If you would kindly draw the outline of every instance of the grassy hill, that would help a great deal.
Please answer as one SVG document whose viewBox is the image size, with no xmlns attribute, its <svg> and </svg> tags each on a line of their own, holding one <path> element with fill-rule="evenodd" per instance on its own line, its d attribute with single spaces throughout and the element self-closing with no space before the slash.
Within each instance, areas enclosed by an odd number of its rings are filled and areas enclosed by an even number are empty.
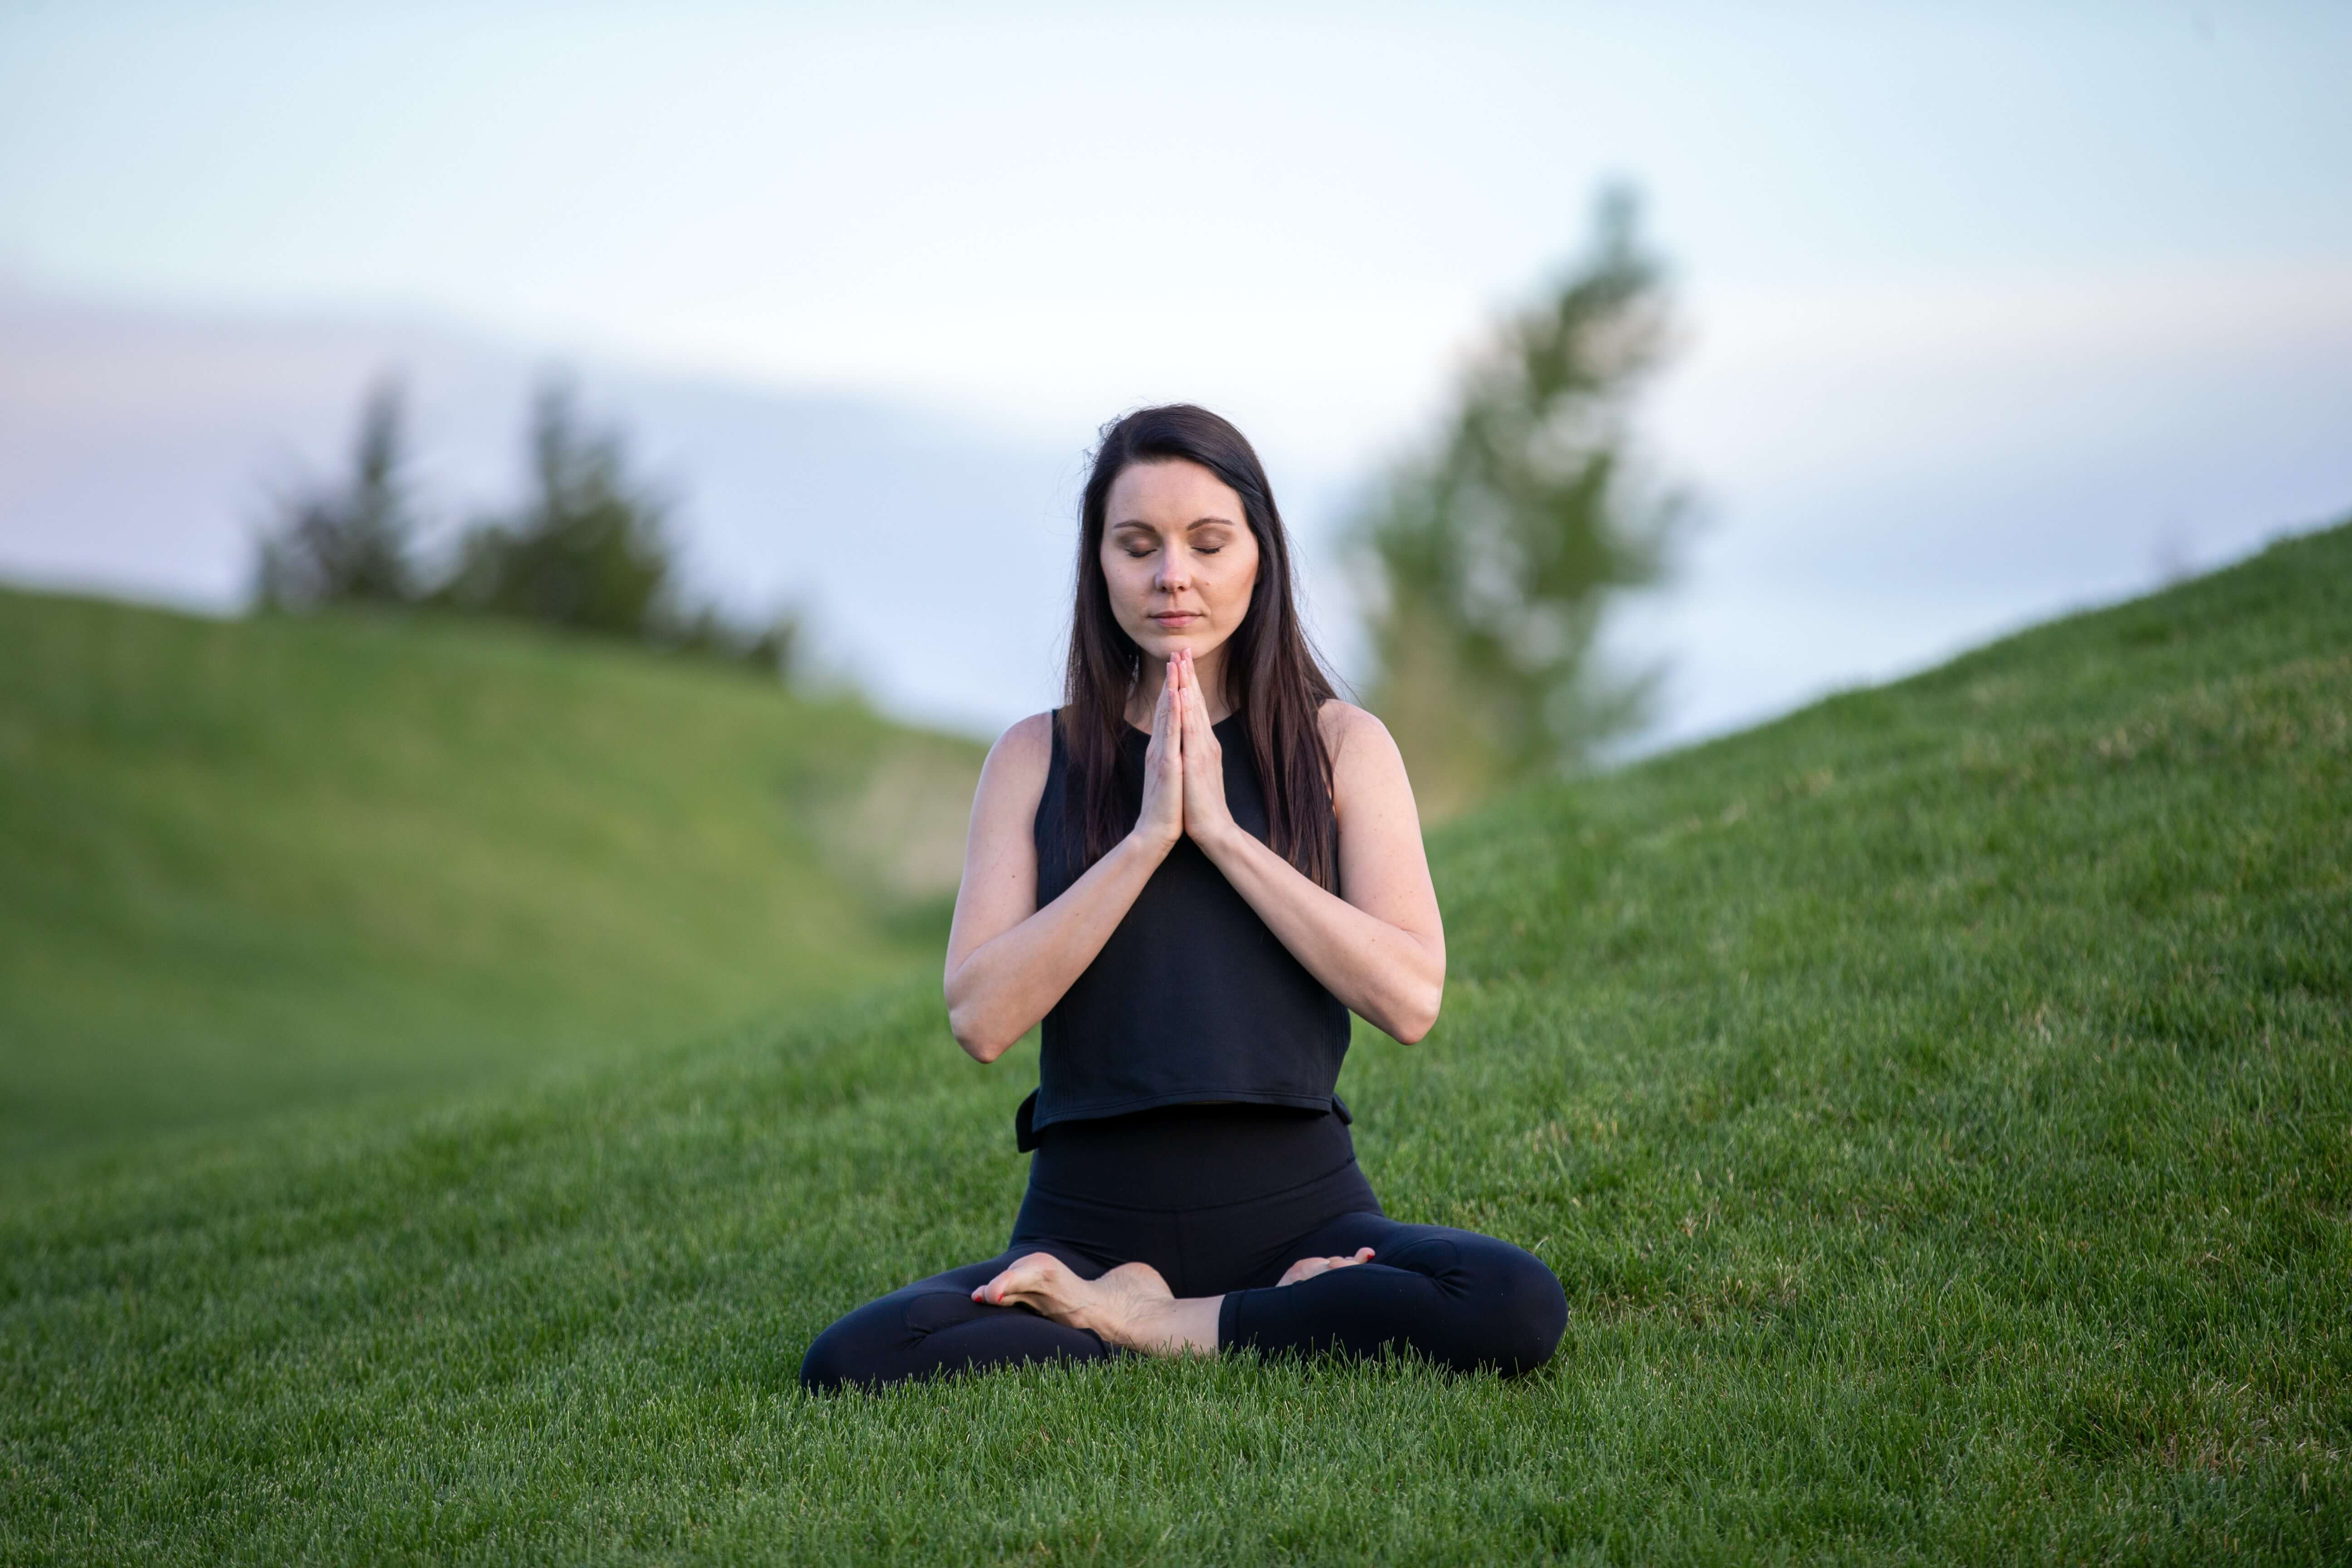
<svg viewBox="0 0 2352 1568">
<path fill-rule="evenodd" d="M 389 1089 L 437 1093 L 499 1069 L 688 1037 L 763 1008 L 903 973 L 922 943 L 921 899 L 951 889 L 978 748 L 887 726 L 849 702 L 805 702 L 746 674 L 495 627 L 360 618 L 222 623 L 100 602 L 0 591 L 0 1154 L 46 1149 Z"/>
<path fill-rule="evenodd" d="M 1413 1049 L 1360 1035 L 1345 1079 L 1365 1163 L 1393 1215 L 1485 1227 L 1533 1247 L 1566 1282 L 1572 1321 L 1552 1365 L 1513 1384 L 1398 1366 L 1160 1363 L 1008 1374 L 823 1402 L 797 1391 L 796 1358 L 825 1321 L 877 1291 L 1001 1246 L 1023 1177 L 1008 1127 L 1034 1058 L 982 1070 L 953 1050 L 930 982 L 882 989 L 821 1017 L 495 1089 L 404 1120 L 329 1110 L 155 1156 L 42 1168 L 0 1212 L 0 1560 L 1464 1561 L 2347 1561 L 2352 1543 L 2352 531 L 2339 528 L 2152 598 L 2029 632 L 1925 676 L 1606 778 L 1529 794 L 1448 828 L 1433 846 L 1455 964 L 1444 1020 Z"/>
</svg>

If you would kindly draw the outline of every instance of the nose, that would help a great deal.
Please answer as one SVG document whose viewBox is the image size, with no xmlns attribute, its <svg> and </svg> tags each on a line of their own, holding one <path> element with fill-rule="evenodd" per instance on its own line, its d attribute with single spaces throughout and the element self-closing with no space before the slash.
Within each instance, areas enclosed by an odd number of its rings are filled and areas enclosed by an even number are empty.
<svg viewBox="0 0 2352 1568">
<path fill-rule="evenodd" d="M 1172 594 L 1180 592 L 1190 585 L 1190 553 L 1180 544 L 1162 549 L 1160 552 L 1160 562 L 1154 575 L 1154 587 L 1160 591 Z"/>
</svg>

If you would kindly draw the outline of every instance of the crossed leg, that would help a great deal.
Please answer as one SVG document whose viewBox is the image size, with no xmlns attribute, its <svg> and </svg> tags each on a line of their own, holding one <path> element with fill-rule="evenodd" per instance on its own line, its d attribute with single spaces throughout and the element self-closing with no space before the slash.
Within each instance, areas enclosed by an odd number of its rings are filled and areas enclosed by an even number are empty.
<svg viewBox="0 0 2352 1568">
<path fill-rule="evenodd" d="M 860 1308 L 832 1326 L 811 1346 L 801 1370 L 804 1385 L 824 1389 L 1032 1361 L 1093 1360 L 1125 1349 L 1150 1353 L 1215 1353 L 1226 1348 L 1375 1356 L 1390 1347 L 1455 1368 L 1525 1372 L 1549 1360 L 1566 1325 L 1566 1300 L 1557 1280 L 1538 1258 L 1507 1242 L 1450 1227 L 1403 1225 L 1376 1214 L 1355 1214 L 1331 1221 L 1287 1249 L 1297 1257 L 1274 1281 L 1215 1296 L 1178 1300 L 1149 1264 L 1108 1266 L 1058 1243 L 1023 1244 L 1000 1258 L 937 1274 Z"/>
<path fill-rule="evenodd" d="M 1025 1307 L 1053 1321 L 1093 1331 L 1108 1346 L 1154 1354 L 1213 1354 L 1219 1350 L 1219 1320 L 1223 1296 L 1177 1299 L 1162 1276 L 1149 1264 L 1132 1261 L 1087 1279 L 1047 1251 L 1030 1251 L 971 1293 L 976 1302 Z M 1373 1258 L 1375 1249 L 1367 1245 L 1346 1256 L 1303 1256 L 1288 1266 L 1275 1288 L 1286 1288 L 1332 1270 L 1361 1265 Z"/>
<path fill-rule="evenodd" d="M 1376 1214 L 1354 1214 L 1334 1220 L 1301 1239 L 1299 1250 L 1313 1256 L 1348 1255 L 1369 1247 L 1375 1256 L 1362 1267 L 1327 1270 L 1286 1289 L 1247 1289 L 1222 1298 L 1218 1341 L 1221 1348 L 1373 1357 L 1391 1348 L 1463 1372 L 1487 1368 L 1510 1375 L 1530 1371 L 1549 1360 L 1567 1325 L 1567 1299 L 1557 1279 L 1539 1258 L 1514 1245 L 1474 1232 L 1444 1226 L 1403 1224 Z"/>
<path fill-rule="evenodd" d="M 812 1391 L 828 1391 L 846 1384 L 878 1385 L 910 1378 L 1031 1362 L 1097 1360 L 1114 1352 L 1097 1332 L 1051 1320 L 1032 1310 L 982 1304 L 972 1292 L 1019 1259 L 1047 1250 L 1062 1267 L 1087 1279 L 1104 1274 L 1106 1266 L 1058 1243 L 1026 1244 L 988 1261 L 968 1265 L 921 1279 L 855 1310 L 824 1331 L 810 1347 L 801 1366 L 801 1382 Z"/>
<path fill-rule="evenodd" d="M 1272 1284 L 1209 1297 L 1176 1299 L 1158 1272 L 1139 1262 L 1085 1277 L 1044 1250 L 1024 1256 L 972 1293 L 976 1301 L 1024 1305 L 1051 1321 L 1089 1330 L 1109 1346 L 1150 1353 L 1215 1353 L 1229 1348 L 1373 1357 L 1391 1348 L 1462 1371 L 1487 1368 L 1511 1374 L 1531 1370 L 1549 1359 L 1566 1325 L 1565 1294 L 1547 1266 L 1521 1248 L 1477 1233 L 1441 1226 L 1404 1225 L 1376 1214 L 1354 1214 L 1323 1226 L 1286 1250 L 1300 1254 Z"/>
</svg>

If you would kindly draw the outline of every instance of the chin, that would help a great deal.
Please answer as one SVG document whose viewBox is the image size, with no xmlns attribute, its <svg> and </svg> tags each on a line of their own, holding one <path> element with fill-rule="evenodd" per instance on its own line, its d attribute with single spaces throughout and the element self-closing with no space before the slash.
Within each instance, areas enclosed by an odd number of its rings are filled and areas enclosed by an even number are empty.
<svg viewBox="0 0 2352 1568">
<path fill-rule="evenodd" d="M 1194 637 L 1189 632 L 1166 630 L 1155 624 L 1147 622 L 1139 631 L 1130 630 L 1129 636 L 1146 654 L 1157 658 L 1164 658 L 1183 648 L 1190 647 L 1197 653 L 1201 650 Z"/>
</svg>

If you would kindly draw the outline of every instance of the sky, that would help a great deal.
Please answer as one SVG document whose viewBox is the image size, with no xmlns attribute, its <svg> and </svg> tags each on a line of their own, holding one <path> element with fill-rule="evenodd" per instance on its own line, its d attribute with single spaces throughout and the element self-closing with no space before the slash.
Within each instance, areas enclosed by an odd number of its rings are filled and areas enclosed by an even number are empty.
<svg viewBox="0 0 2352 1568">
<path fill-rule="evenodd" d="M 1638 416 L 1648 464 L 1698 501 L 1674 585 L 1626 606 L 1607 634 L 1619 658 L 1668 665 L 1654 745 L 1720 731 L 1842 685 L 1896 674 L 2053 611 L 2135 593 L 2352 507 L 2352 5 L 1149 6 L 136 5 L 0 3 L 0 332 L 18 323 L 0 402 L 45 431 L 0 450 L 0 573 L 225 606 L 237 591 L 256 476 L 273 464 L 331 462 L 372 363 L 407 364 L 463 487 L 498 484 L 492 437 L 457 420 L 561 359 L 679 476 L 699 572 L 740 599 L 795 596 L 825 607 L 836 652 L 899 710 L 983 729 L 1052 701 L 1049 622 L 1066 586 L 1071 474 L 1096 426 L 1125 406 L 1183 397 L 1225 411 L 1258 441 L 1297 530 L 1322 634 L 1345 666 L 1360 652 L 1337 540 L 1349 510 L 1441 415 L 1465 354 L 1573 259 L 1604 182 L 1634 185 L 1675 289 L 1678 349 Z M 760 484 L 791 485 L 762 437 L 852 410 L 890 434 L 866 460 L 949 467 L 868 515 L 836 475 L 824 510 L 760 503 Z M 1028 640 L 992 675 L 915 621 L 1017 617 Z M 237 448 L 177 470 L 160 458 L 200 426 Z M 877 609 L 872 582 L 897 572 L 921 605 Z M 982 603 L 957 602 L 958 571 L 992 586 Z"/>
</svg>

